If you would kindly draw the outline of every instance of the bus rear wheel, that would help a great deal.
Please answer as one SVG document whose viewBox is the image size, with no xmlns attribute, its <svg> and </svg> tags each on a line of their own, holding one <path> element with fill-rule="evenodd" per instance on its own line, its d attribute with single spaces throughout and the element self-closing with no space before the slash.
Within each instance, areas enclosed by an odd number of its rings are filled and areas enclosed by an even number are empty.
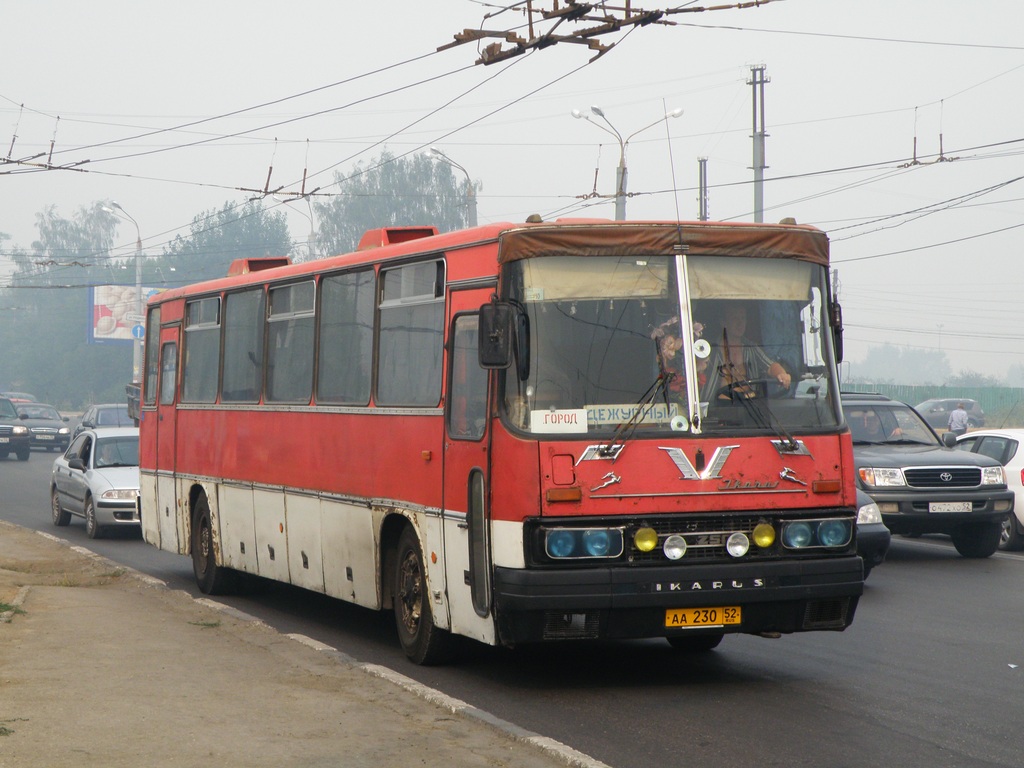
<svg viewBox="0 0 1024 768">
<path fill-rule="evenodd" d="M 434 665 L 450 659 L 452 650 L 452 636 L 434 624 L 425 577 L 425 565 L 421 549 L 414 529 L 407 525 L 399 538 L 393 586 L 393 603 L 398 633 L 402 647 L 409 659 L 419 665 Z"/>
<path fill-rule="evenodd" d="M 203 593 L 212 595 L 225 594 L 233 590 L 234 579 L 232 570 L 216 565 L 211 518 L 208 501 L 204 495 L 197 500 L 193 518 L 191 548 L 194 575 L 198 586 Z"/>
</svg>

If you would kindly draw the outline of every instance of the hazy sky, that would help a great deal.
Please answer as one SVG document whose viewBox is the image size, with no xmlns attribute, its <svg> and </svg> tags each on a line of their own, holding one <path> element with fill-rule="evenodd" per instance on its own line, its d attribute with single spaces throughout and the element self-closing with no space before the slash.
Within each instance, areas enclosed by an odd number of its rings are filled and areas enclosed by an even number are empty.
<svg viewBox="0 0 1024 768">
<path fill-rule="evenodd" d="M 653 25 L 601 38 L 615 47 L 596 61 L 584 46 L 561 44 L 489 66 L 476 65 L 476 43 L 434 52 L 464 28 L 525 29 L 521 11 L 469 0 L 401 0 L 374 2 L 234 0 L 157 2 L 36 0 L 3 3 L 4 41 L 0 51 L 0 156 L 75 166 L 76 170 L 43 170 L 24 165 L 0 164 L 2 253 L 36 240 L 36 214 L 51 204 L 66 218 L 99 200 L 116 200 L 137 220 L 145 249 L 156 253 L 202 211 L 245 200 L 266 184 L 297 193 L 307 168 L 306 190 L 335 191 L 334 176 L 387 150 L 400 155 L 438 146 L 480 182 L 479 221 L 523 221 L 529 214 L 612 217 L 612 200 L 582 198 L 595 191 L 612 194 L 619 147 L 613 137 L 569 113 L 598 104 L 623 136 L 643 128 L 678 106 L 685 114 L 637 134 L 628 146 L 628 218 L 697 219 L 698 157 L 707 157 L 711 219 L 753 220 L 751 66 L 764 65 L 766 141 L 765 221 L 790 216 L 828 231 L 845 311 L 847 352 L 854 371 L 872 343 L 945 350 L 954 366 L 1001 376 L 1024 359 L 1019 259 L 1024 239 L 1024 4 L 1017 0 L 783 0 L 748 9 L 670 15 L 673 26 Z M 301 202 L 285 205 L 293 237 L 303 242 L 310 228 L 309 207 Z M 132 253 L 136 229 L 126 220 L 118 231 L 118 245 Z M 699 7 L 684 3 L 644 9 Z"/>
</svg>

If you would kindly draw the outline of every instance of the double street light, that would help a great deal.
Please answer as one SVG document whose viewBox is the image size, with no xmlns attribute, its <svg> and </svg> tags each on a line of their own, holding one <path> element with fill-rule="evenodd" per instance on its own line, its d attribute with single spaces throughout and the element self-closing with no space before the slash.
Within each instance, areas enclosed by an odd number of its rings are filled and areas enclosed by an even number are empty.
<svg viewBox="0 0 1024 768">
<path fill-rule="evenodd" d="M 137 234 L 135 257 L 135 295 L 136 299 L 135 314 L 135 323 L 141 325 L 144 318 L 144 307 L 142 291 L 142 250 L 141 235 L 138 223 L 117 201 L 111 201 L 111 206 L 134 224 Z M 133 382 L 140 382 L 142 359 L 142 338 L 138 335 L 133 333 Z M 114 213 L 111 209 L 104 207 L 106 211 Z"/>
<path fill-rule="evenodd" d="M 432 146 L 427 154 L 431 157 L 435 158 L 463 172 L 466 177 L 466 191 L 467 207 L 468 213 L 467 218 L 469 227 L 477 227 L 477 205 L 474 185 L 468 171 L 462 166 L 450 158 L 446 154 L 436 147 Z"/>
<path fill-rule="evenodd" d="M 663 117 L 623 138 L 618 129 L 613 125 L 599 106 L 591 106 L 590 111 L 593 115 L 603 120 L 607 127 L 591 119 L 589 115 L 577 109 L 572 110 L 573 117 L 586 120 L 605 132 L 614 136 L 617 140 L 620 150 L 620 156 L 616 174 L 615 215 L 615 220 L 625 220 L 625 215 L 627 180 L 627 169 L 625 157 L 627 147 L 631 139 L 640 133 L 649 129 L 671 118 L 677 118 L 683 114 L 683 108 L 676 108 L 667 113 Z"/>
</svg>

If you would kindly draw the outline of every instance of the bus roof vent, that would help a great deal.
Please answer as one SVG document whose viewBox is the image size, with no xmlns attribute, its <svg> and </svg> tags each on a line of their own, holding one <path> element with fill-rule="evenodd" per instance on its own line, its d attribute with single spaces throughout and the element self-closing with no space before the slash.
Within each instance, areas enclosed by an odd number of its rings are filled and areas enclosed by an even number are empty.
<svg viewBox="0 0 1024 768">
<path fill-rule="evenodd" d="M 433 226 L 408 226 L 406 227 L 388 227 L 366 231 L 359 242 L 357 250 L 360 251 L 437 235 L 439 230 Z"/>
<path fill-rule="evenodd" d="M 290 265 L 291 261 L 289 257 L 260 257 L 256 258 L 243 258 L 232 261 L 227 274 L 229 277 Z"/>
</svg>

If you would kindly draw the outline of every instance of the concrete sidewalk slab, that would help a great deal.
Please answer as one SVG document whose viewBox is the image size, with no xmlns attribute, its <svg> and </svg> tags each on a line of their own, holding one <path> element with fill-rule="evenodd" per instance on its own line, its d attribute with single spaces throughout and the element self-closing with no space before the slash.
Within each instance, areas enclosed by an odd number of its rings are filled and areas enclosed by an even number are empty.
<svg viewBox="0 0 1024 768">
<path fill-rule="evenodd" d="M 249 617 L 140 578 L 102 558 L 78 552 L 58 540 L 0 522 L 0 767 L 9 768 L 184 766 L 439 766 L 596 767 L 599 763 L 556 742 L 518 729 L 387 669 L 359 663 L 306 638 L 285 636 Z"/>
</svg>

